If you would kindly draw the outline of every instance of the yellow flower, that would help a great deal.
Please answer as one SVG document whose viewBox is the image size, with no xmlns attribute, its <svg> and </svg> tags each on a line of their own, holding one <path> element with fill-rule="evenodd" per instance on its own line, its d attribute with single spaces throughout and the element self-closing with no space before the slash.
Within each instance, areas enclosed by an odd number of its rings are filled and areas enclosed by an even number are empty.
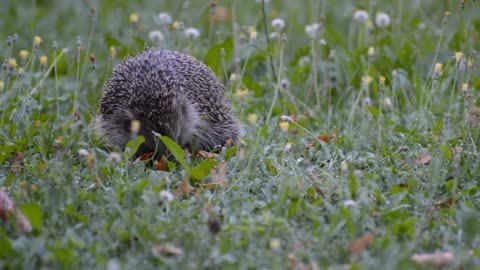
<svg viewBox="0 0 480 270">
<path fill-rule="evenodd" d="M 461 60 L 462 60 L 464 56 L 463 52 L 459 51 L 461 52 L 455 52 L 455 57 L 457 65 Z"/>
<path fill-rule="evenodd" d="M 385 83 L 385 77 L 384 76 L 380 76 L 379 81 L 380 85 L 384 85 Z"/>
<path fill-rule="evenodd" d="M 274 239 L 270 239 L 270 241 L 269 245 L 272 250 L 279 251 L 281 248 L 281 244 L 280 239 L 276 238 L 272 238 Z"/>
<path fill-rule="evenodd" d="M 363 76 L 361 80 L 362 86 L 368 86 L 372 81 L 373 80 L 371 76 Z"/>
<path fill-rule="evenodd" d="M 250 40 L 252 41 L 256 40 L 258 33 L 256 31 L 252 31 L 251 33 L 250 31 Z"/>
<path fill-rule="evenodd" d="M 469 57 L 467 62 L 467 66 L 470 68 L 473 67 L 474 62 L 472 58 L 473 57 Z"/>
<path fill-rule="evenodd" d="M 465 82 L 462 86 L 462 91 L 468 91 L 468 84 L 466 83 Z"/>
<path fill-rule="evenodd" d="M 18 71 L 18 75 L 21 76 L 24 74 L 24 68 L 19 68 Z"/>
<path fill-rule="evenodd" d="M 38 36 L 36 36 L 34 37 L 33 46 L 35 47 L 39 47 L 40 43 L 41 45 L 42 39 L 42 38 Z"/>
<path fill-rule="evenodd" d="M 173 22 L 172 26 L 175 30 L 176 29 L 180 28 L 181 22 L 177 20 Z"/>
<path fill-rule="evenodd" d="M 131 13 L 130 18 L 130 22 L 134 24 L 136 24 L 138 22 L 139 18 L 139 17 L 138 13 L 134 12 L 135 13 Z"/>
<path fill-rule="evenodd" d="M 30 53 L 26 50 L 21 50 L 19 54 L 20 57 L 24 60 L 28 58 L 29 54 Z"/>
<path fill-rule="evenodd" d="M 233 72 L 230 76 L 230 81 L 235 81 L 237 78 L 236 74 L 234 73 Z"/>
<path fill-rule="evenodd" d="M 280 130 L 285 133 L 287 133 L 289 128 L 289 122 L 285 121 L 283 121 L 279 123 Z"/>
<path fill-rule="evenodd" d="M 140 129 L 140 121 L 136 120 L 133 120 L 131 123 L 131 130 L 132 134 L 138 134 L 138 133 Z"/>
<path fill-rule="evenodd" d="M 435 66 L 434 70 L 436 74 L 440 73 L 442 71 L 443 65 L 440 63 L 436 63 Z"/>
<path fill-rule="evenodd" d="M 116 56 L 117 52 L 116 48 L 113 46 L 112 45 L 109 49 L 110 56 L 113 58 Z"/>
<path fill-rule="evenodd" d="M 235 95 L 240 98 L 244 98 L 249 95 L 249 93 L 248 89 L 244 89 L 246 90 L 237 90 L 236 94 Z"/>
<path fill-rule="evenodd" d="M 3 91 L 5 86 L 4 81 L 1 81 L 0 79 L 0 92 Z"/>
<path fill-rule="evenodd" d="M 17 65 L 16 59 L 12 58 L 8 59 L 8 63 L 7 61 L 9 67 L 12 69 L 14 69 L 18 66 Z"/>
<path fill-rule="evenodd" d="M 247 118 L 248 118 L 248 122 L 251 124 L 253 124 L 257 123 L 258 119 L 258 115 L 253 113 L 254 114 L 249 114 Z"/>
<path fill-rule="evenodd" d="M 368 50 L 368 57 L 373 57 L 375 53 L 375 50 L 373 46 L 370 46 Z"/>
<path fill-rule="evenodd" d="M 48 61 L 48 60 L 47 56 L 44 55 L 40 57 L 40 61 L 41 65 L 46 65 Z"/>
</svg>

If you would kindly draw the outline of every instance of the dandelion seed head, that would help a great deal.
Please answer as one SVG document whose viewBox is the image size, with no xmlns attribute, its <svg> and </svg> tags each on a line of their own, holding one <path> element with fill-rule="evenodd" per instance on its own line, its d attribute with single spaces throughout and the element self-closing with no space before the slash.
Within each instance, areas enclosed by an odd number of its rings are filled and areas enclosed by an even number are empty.
<svg viewBox="0 0 480 270">
<path fill-rule="evenodd" d="M 9 67 L 9 68 L 14 69 L 17 67 L 17 63 L 16 59 L 12 58 L 10 58 L 7 63 Z"/>
<path fill-rule="evenodd" d="M 308 36 L 313 39 L 314 38 L 316 37 L 319 30 L 320 30 L 321 26 L 319 23 L 314 23 L 305 26 L 305 31 Z"/>
<path fill-rule="evenodd" d="M 157 22 L 162 25 L 167 25 L 172 23 L 172 18 L 170 14 L 166 12 L 162 12 L 158 14 L 157 18 L 158 18 Z"/>
<path fill-rule="evenodd" d="M 174 196 L 171 192 L 164 190 L 163 190 L 160 192 L 160 196 L 161 200 L 168 202 L 170 202 L 174 200 Z"/>
<path fill-rule="evenodd" d="M 383 28 L 387 27 L 390 23 L 390 16 L 387 14 L 383 12 L 378 12 L 375 18 L 375 22 L 377 26 Z"/>
<path fill-rule="evenodd" d="M 185 29 L 185 36 L 189 38 L 190 39 L 194 39 L 198 38 L 200 34 L 198 30 L 195 28 L 189 28 Z"/>
<path fill-rule="evenodd" d="M 359 23 L 366 23 L 368 21 L 369 17 L 368 13 L 367 11 L 358 9 L 359 10 L 355 10 L 353 14 L 353 20 Z"/>
<path fill-rule="evenodd" d="M 148 36 L 151 41 L 157 46 L 158 46 L 163 42 L 164 38 L 164 36 L 162 32 L 160 31 L 151 31 Z"/>
<path fill-rule="evenodd" d="M 121 162 L 122 158 L 122 155 L 120 153 L 116 152 L 111 152 L 109 155 L 107 160 L 110 162 L 114 163 L 115 164 Z"/>
<path fill-rule="evenodd" d="M 285 25 L 284 19 L 283 21 L 281 18 L 277 18 L 273 20 L 272 19 L 271 25 L 272 23 L 272 27 L 276 29 L 276 31 L 280 31 L 284 29 Z"/>
</svg>

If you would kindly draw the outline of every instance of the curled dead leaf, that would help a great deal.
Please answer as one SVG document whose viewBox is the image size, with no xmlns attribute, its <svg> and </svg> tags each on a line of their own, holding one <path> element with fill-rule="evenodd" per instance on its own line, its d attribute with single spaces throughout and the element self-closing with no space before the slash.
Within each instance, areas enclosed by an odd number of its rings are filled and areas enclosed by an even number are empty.
<svg viewBox="0 0 480 270">
<path fill-rule="evenodd" d="M 184 180 L 184 181 L 181 182 L 175 192 L 176 196 L 180 198 L 184 197 L 195 192 L 195 188 L 192 187 L 189 183 L 189 182 Z"/>
<path fill-rule="evenodd" d="M 437 267 L 442 267 L 446 265 L 455 258 L 454 254 L 451 252 L 438 252 L 434 253 L 427 253 L 415 254 L 410 258 L 414 261 L 421 264 L 429 264 L 433 265 Z"/>
<path fill-rule="evenodd" d="M 369 233 L 359 238 L 352 241 L 350 245 L 350 252 L 352 256 L 354 256 L 359 255 L 362 251 L 366 249 L 369 244 L 374 241 L 375 237 L 372 233 Z"/>
<path fill-rule="evenodd" d="M 211 174 L 212 182 L 208 183 L 203 183 L 199 184 L 201 187 L 206 188 L 210 188 L 219 186 L 222 187 L 227 183 L 226 174 L 227 169 L 227 165 L 226 161 L 224 161 L 214 166 L 211 170 Z"/>
<path fill-rule="evenodd" d="M 428 154 L 424 154 L 420 155 L 420 156 L 415 162 L 416 164 L 425 165 L 429 164 L 431 161 L 433 157 L 431 156 L 433 155 L 426 153 Z"/>
<path fill-rule="evenodd" d="M 152 248 L 152 252 L 155 254 L 161 254 L 170 256 L 174 256 L 179 257 L 184 255 L 184 253 L 182 249 L 174 245 L 169 243 L 165 243 L 165 244 L 154 245 Z"/>
<path fill-rule="evenodd" d="M 197 151 L 197 157 L 200 157 L 206 159 L 215 159 L 219 157 L 219 154 L 214 153 L 201 150 Z"/>
<path fill-rule="evenodd" d="M 162 155 L 162 158 L 153 162 L 153 168 L 156 170 L 164 171 L 168 171 L 168 164 L 167 159 L 166 157 Z"/>
</svg>

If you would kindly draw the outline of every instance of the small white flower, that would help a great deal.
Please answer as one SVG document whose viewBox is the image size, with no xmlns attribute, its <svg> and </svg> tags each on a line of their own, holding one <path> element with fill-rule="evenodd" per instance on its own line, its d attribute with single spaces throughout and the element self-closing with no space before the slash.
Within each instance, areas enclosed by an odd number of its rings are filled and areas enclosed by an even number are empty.
<svg viewBox="0 0 480 270">
<path fill-rule="evenodd" d="M 303 56 L 305 57 L 301 57 L 298 62 L 299 66 L 304 66 L 310 64 L 311 61 L 309 56 Z"/>
<path fill-rule="evenodd" d="M 86 157 L 90 155 L 88 154 L 90 154 L 88 150 L 82 148 L 78 150 L 78 154 L 81 156 Z"/>
<path fill-rule="evenodd" d="M 277 31 L 281 31 L 285 26 L 285 22 L 280 18 L 275 18 L 277 19 L 272 20 L 272 25 Z"/>
<path fill-rule="evenodd" d="M 280 34 L 277 32 L 271 32 L 269 36 L 271 40 L 272 39 L 276 39 L 280 37 Z"/>
<path fill-rule="evenodd" d="M 185 34 L 188 38 L 193 39 L 194 39 L 198 38 L 200 34 L 198 30 L 195 28 L 189 28 L 185 29 Z"/>
<path fill-rule="evenodd" d="M 283 121 L 290 122 L 294 122 L 292 118 L 291 117 L 286 115 L 282 115 L 281 118 Z"/>
<path fill-rule="evenodd" d="M 169 13 L 165 12 L 160 12 L 156 18 L 155 17 L 156 23 L 157 23 L 161 25 L 167 25 L 172 23 L 172 18 Z"/>
<path fill-rule="evenodd" d="M 117 163 L 121 162 L 122 158 L 122 155 L 120 153 L 116 152 L 112 152 L 109 154 L 108 161 L 109 161 L 113 163 Z"/>
<path fill-rule="evenodd" d="M 289 152 L 291 150 L 292 144 L 291 142 L 287 142 L 284 148 L 285 153 L 286 152 Z"/>
<path fill-rule="evenodd" d="M 174 196 L 171 192 L 164 190 L 163 189 L 160 193 L 160 198 L 164 201 L 169 202 L 173 201 L 174 197 Z"/>
<path fill-rule="evenodd" d="M 377 26 L 382 28 L 387 27 L 390 23 L 390 17 L 386 13 L 380 12 L 376 14 L 375 22 Z"/>
<path fill-rule="evenodd" d="M 344 206 L 347 207 L 354 207 L 358 204 L 353 200 L 345 200 L 343 203 Z"/>
<path fill-rule="evenodd" d="M 158 31 L 151 31 L 148 36 L 149 36 L 149 38 L 155 45 L 159 46 L 164 39 L 164 36 L 162 32 Z"/>
<path fill-rule="evenodd" d="M 305 26 L 305 31 L 310 38 L 315 38 L 321 26 L 321 25 L 317 23 L 313 23 Z"/>
<path fill-rule="evenodd" d="M 387 109 L 391 109 L 392 107 L 392 102 L 390 98 L 389 97 L 385 97 L 387 98 L 384 98 L 383 102 L 383 106 Z"/>
<path fill-rule="evenodd" d="M 369 19 L 369 15 L 368 15 L 367 11 L 363 10 L 356 10 L 353 15 L 353 20 L 359 23 L 365 23 Z"/>
<path fill-rule="evenodd" d="M 324 46 L 328 43 L 324 40 L 326 39 L 320 39 L 319 41 L 320 45 Z"/>
</svg>

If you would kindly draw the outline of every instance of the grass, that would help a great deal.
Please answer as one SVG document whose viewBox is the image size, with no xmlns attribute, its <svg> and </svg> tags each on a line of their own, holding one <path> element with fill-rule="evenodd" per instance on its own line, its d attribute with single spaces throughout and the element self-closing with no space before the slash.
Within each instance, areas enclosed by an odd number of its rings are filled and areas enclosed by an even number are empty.
<svg viewBox="0 0 480 270">
<path fill-rule="evenodd" d="M 468 1 L 463 10 L 461 1 L 350 1 L 271 1 L 263 6 L 255 1 L 214 1 L 215 14 L 212 20 L 212 4 L 206 1 L 116 1 L 9 1 L 0 10 L 0 59 L 3 63 L 0 78 L 0 185 L 33 227 L 27 232 L 6 209 L 0 209 L 0 269 L 418 269 L 437 269 L 432 264 L 413 261 L 414 254 L 452 252 L 453 256 L 444 269 L 473 269 L 480 264 L 479 212 L 480 176 L 478 153 L 480 75 L 478 65 L 480 19 L 478 2 Z M 226 86 L 228 96 L 243 127 L 242 143 L 212 159 L 194 160 L 187 156 L 180 158 L 184 166 L 168 172 L 146 169 L 144 163 L 132 161 L 130 152 L 114 153 L 93 134 L 93 123 L 102 89 L 113 67 L 126 56 L 138 52 L 151 43 L 147 33 L 158 29 L 164 34 L 163 47 L 185 51 L 206 62 Z M 161 11 L 170 13 L 175 22 L 169 26 L 156 24 L 154 18 Z M 392 22 L 385 28 L 375 26 L 375 12 L 388 13 Z M 366 10 L 372 21 L 360 24 L 353 19 L 354 8 Z M 195 39 L 185 37 L 180 28 L 196 27 L 201 35 Z M 276 34 L 270 22 L 278 17 L 285 21 L 285 28 Z M 314 22 L 322 24 L 312 39 L 304 28 Z M 129 147 L 134 150 L 139 141 L 131 141 Z M 21 49 L 29 52 L 22 60 Z M 185 154 L 177 149 L 177 158 Z"/>
</svg>

